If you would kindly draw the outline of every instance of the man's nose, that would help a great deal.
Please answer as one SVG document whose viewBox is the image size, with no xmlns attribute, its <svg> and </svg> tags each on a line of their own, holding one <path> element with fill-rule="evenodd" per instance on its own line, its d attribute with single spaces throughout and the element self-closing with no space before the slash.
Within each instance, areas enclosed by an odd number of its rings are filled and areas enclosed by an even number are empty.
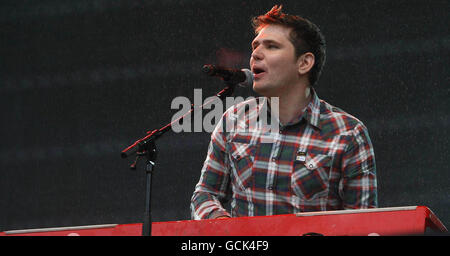
<svg viewBox="0 0 450 256">
<path fill-rule="evenodd" d="M 259 48 L 257 48 L 254 50 L 253 51 L 251 55 L 251 59 L 252 58 L 255 60 L 259 60 L 263 59 L 263 55 L 261 51 L 260 52 Z"/>
</svg>

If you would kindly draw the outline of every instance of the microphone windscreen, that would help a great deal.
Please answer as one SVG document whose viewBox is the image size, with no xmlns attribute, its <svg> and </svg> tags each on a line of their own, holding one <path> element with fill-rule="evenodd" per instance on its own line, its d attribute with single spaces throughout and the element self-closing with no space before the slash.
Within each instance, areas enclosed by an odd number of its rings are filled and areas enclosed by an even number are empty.
<svg viewBox="0 0 450 256">
<path fill-rule="evenodd" d="M 241 71 L 243 71 L 246 77 L 246 80 L 238 84 L 239 86 L 243 87 L 247 87 L 251 86 L 252 88 L 253 84 L 253 73 L 248 69 L 241 69 Z"/>
</svg>

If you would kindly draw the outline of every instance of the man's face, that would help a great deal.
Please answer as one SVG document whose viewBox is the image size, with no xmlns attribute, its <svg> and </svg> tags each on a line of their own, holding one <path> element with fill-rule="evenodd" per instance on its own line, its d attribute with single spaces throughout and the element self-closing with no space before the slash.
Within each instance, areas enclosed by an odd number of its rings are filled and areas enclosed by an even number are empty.
<svg viewBox="0 0 450 256">
<path fill-rule="evenodd" d="M 289 92 L 289 87 L 295 85 L 298 80 L 298 65 L 294 47 L 289 38 L 290 29 L 280 25 L 267 25 L 261 29 L 259 33 L 252 42 L 252 54 L 250 60 L 250 66 L 254 76 L 253 90 L 258 93 L 264 96 L 271 97 L 280 96 L 284 93 Z"/>
</svg>

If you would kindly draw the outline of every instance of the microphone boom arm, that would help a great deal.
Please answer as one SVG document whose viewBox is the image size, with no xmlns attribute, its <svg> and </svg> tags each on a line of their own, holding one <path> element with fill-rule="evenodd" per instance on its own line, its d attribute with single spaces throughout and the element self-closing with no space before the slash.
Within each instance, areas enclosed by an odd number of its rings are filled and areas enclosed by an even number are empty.
<svg viewBox="0 0 450 256">
<path fill-rule="evenodd" d="M 158 138 L 171 129 L 172 125 L 178 122 L 183 122 L 185 117 L 189 116 L 193 112 L 195 108 L 203 109 L 207 105 L 212 103 L 216 99 L 212 99 L 207 102 L 199 106 L 192 105 L 190 110 L 185 114 L 179 118 L 159 129 L 148 131 L 146 133 L 147 135 L 139 139 L 129 146 L 123 150 L 122 149 L 121 156 L 122 158 L 126 158 L 129 156 L 136 154 L 141 154 L 145 153 L 147 145 L 151 142 L 155 141 Z M 225 81 L 226 87 L 222 90 L 215 95 L 222 100 L 229 96 L 233 94 L 236 84 Z"/>
</svg>

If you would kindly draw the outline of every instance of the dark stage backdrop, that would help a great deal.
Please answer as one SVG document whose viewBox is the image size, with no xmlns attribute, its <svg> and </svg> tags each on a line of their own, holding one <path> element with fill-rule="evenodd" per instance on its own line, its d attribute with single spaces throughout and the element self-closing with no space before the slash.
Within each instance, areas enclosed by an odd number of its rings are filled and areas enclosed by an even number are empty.
<svg viewBox="0 0 450 256">
<path fill-rule="evenodd" d="M 295 1 L 173 1 L 85 0 L 0 1 L 0 107 L 1 111 L 0 174 L 0 230 L 116 223 L 141 223 L 145 207 L 145 176 L 142 163 L 136 171 L 128 169 L 133 159 L 120 159 L 120 151 L 150 130 L 166 125 L 178 110 L 170 108 L 172 100 L 179 95 L 193 100 L 194 88 L 202 88 L 204 99 L 224 88 L 220 79 L 207 77 L 201 71 L 202 65 L 209 63 L 245 68 L 249 66 L 250 46 L 253 34 L 250 24 L 251 17 L 264 13 L 280 2 L 287 13 L 302 15 L 317 23 L 327 38 L 328 57 L 317 91 L 320 97 L 356 116 L 368 126 L 375 149 L 377 164 L 380 207 L 423 205 L 429 206 L 446 225 L 450 225 L 449 133 L 450 31 L 450 7 L 447 0 L 421 1 Z M 157 143 L 159 154 L 153 181 L 153 221 L 185 220 L 190 218 L 189 202 L 204 160 L 210 136 L 209 132 L 179 133 L 168 132 Z M 251 89 L 237 88 L 235 95 L 246 97 L 254 94 Z"/>
</svg>

